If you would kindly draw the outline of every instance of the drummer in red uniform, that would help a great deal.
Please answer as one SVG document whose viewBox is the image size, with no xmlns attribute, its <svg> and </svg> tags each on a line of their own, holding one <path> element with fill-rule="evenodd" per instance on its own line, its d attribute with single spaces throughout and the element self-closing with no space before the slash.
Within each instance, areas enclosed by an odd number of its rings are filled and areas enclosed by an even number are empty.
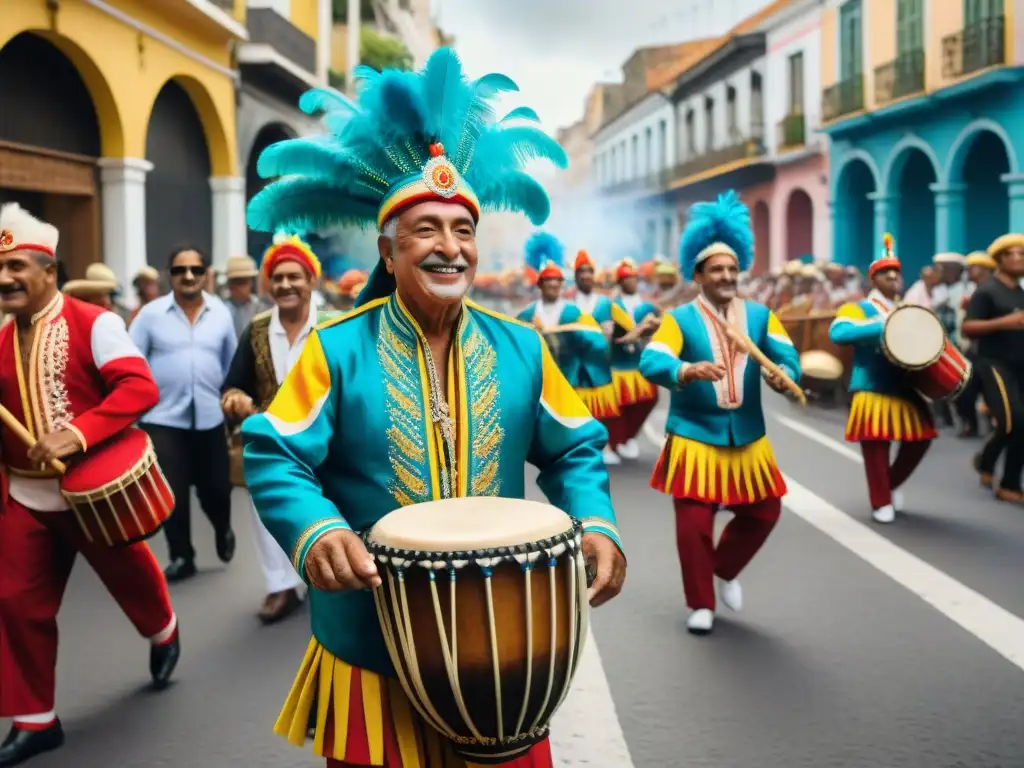
<svg viewBox="0 0 1024 768">
<path fill-rule="evenodd" d="M 13 718 L 13 726 L 0 747 L 0 766 L 11 766 L 62 745 L 65 737 L 53 706 L 58 633 L 56 618 L 76 555 L 81 552 L 139 632 L 150 641 L 150 674 L 156 687 L 165 687 L 180 655 L 177 623 L 163 575 L 149 547 L 143 542 L 116 549 L 85 540 L 60 491 L 59 477 L 48 465 L 53 458 L 88 461 L 89 449 L 124 431 L 158 401 L 158 391 L 144 359 L 130 341 L 121 317 L 58 292 L 55 251 L 58 240 L 57 228 L 36 219 L 14 203 L 0 207 L 0 311 L 9 317 L 0 330 L 0 403 L 39 440 L 30 450 L 7 428 L 2 431 L 2 453 L 8 470 L 9 497 L 0 514 L 0 717 Z"/>
<path fill-rule="evenodd" d="M 872 289 L 865 299 L 841 305 L 830 328 L 830 339 L 834 344 L 854 346 L 854 355 L 850 391 L 854 393 L 846 429 L 846 441 L 859 443 L 863 456 L 873 521 L 883 524 L 892 523 L 903 506 L 901 487 L 920 463 L 937 434 L 926 404 L 911 386 L 906 371 L 892 363 L 880 350 L 885 321 L 898 303 L 901 283 L 901 262 L 895 257 L 891 236 L 886 234 L 883 255 L 869 266 L 868 275 Z M 896 457 L 890 467 L 890 447 L 892 442 L 900 443 Z"/>
</svg>

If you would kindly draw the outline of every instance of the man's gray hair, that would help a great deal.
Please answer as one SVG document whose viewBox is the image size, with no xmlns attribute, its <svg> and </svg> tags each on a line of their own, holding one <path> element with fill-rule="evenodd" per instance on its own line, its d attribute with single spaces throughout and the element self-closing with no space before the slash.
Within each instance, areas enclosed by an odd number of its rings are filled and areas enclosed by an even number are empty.
<svg viewBox="0 0 1024 768">
<path fill-rule="evenodd" d="M 396 243 L 398 226 L 398 216 L 393 216 L 386 221 L 381 228 L 381 235 L 389 239 L 393 245 Z"/>
<path fill-rule="evenodd" d="M 25 252 L 28 257 L 37 263 L 37 265 L 44 269 L 49 266 L 57 264 L 54 256 L 49 253 L 40 250 L 26 249 Z"/>
</svg>

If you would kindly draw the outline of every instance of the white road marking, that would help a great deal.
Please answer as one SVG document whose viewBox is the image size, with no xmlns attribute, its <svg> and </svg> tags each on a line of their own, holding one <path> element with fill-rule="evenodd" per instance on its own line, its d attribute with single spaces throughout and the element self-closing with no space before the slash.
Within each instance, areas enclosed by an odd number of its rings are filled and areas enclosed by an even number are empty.
<svg viewBox="0 0 1024 768">
<path fill-rule="evenodd" d="M 614 766 L 618 768 L 634 768 L 617 714 L 608 682 L 604 672 L 599 651 L 592 632 L 588 630 L 588 636 L 571 691 L 552 720 L 551 743 L 555 765 L 570 768 L 577 766 L 591 768 L 598 766 Z"/>
<path fill-rule="evenodd" d="M 784 416 L 773 414 L 775 420 L 792 430 L 826 447 L 840 455 L 857 463 L 863 464 L 863 458 L 860 453 L 852 449 L 846 445 L 797 420 Z"/>
<path fill-rule="evenodd" d="M 1019 668 L 1024 671 L 1024 620 L 1013 614 L 914 555 L 901 548 L 803 486 L 788 475 L 784 475 L 789 490 L 783 504 L 787 509 L 908 590 Z"/>
</svg>

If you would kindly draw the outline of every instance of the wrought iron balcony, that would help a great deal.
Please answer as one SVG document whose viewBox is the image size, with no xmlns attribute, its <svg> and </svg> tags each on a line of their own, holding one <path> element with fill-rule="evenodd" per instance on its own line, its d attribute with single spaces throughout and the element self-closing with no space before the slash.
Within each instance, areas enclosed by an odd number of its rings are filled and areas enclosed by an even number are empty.
<svg viewBox="0 0 1024 768">
<path fill-rule="evenodd" d="M 764 155 L 766 150 L 763 138 L 763 126 L 755 126 L 751 133 L 751 137 L 747 138 L 738 135 L 734 136 L 728 146 L 706 152 L 687 159 L 673 167 L 663 170 L 660 175 L 660 186 L 666 187 L 691 176 L 705 172 L 727 164 Z"/>
<path fill-rule="evenodd" d="M 307 72 L 316 72 L 317 50 L 316 42 L 272 9 L 262 8 L 249 8 L 247 14 L 247 25 L 251 44 L 268 44 L 281 55 Z"/>
<path fill-rule="evenodd" d="M 875 101 L 877 105 L 882 105 L 912 94 L 923 92 L 925 87 L 925 54 L 921 48 L 903 53 L 895 59 L 875 69 Z"/>
<path fill-rule="evenodd" d="M 960 32 L 944 37 L 942 41 L 942 74 L 944 79 L 953 79 L 974 73 L 990 67 L 1006 64 L 1005 35 L 1005 16 L 987 18 L 963 28 Z"/>
<path fill-rule="evenodd" d="M 800 113 L 793 113 L 785 116 L 778 124 L 777 129 L 778 133 L 777 142 L 778 149 L 786 149 L 800 147 L 806 144 L 806 123 L 805 116 Z"/>
<path fill-rule="evenodd" d="M 858 74 L 824 89 L 822 101 L 822 116 L 824 121 L 828 122 L 864 109 L 864 78 L 862 74 Z"/>
</svg>

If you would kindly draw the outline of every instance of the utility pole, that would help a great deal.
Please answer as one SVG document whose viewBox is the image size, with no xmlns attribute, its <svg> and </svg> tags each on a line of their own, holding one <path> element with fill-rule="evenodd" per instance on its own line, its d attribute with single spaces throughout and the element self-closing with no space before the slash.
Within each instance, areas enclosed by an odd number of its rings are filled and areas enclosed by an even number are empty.
<svg viewBox="0 0 1024 768">
<path fill-rule="evenodd" d="M 354 71 L 360 62 L 361 20 L 361 0 L 348 0 L 347 13 L 347 49 L 348 55 L 346 83 L 346 89 L 350 97 L 355 98 L 355 82 Z"/>
</svg>

